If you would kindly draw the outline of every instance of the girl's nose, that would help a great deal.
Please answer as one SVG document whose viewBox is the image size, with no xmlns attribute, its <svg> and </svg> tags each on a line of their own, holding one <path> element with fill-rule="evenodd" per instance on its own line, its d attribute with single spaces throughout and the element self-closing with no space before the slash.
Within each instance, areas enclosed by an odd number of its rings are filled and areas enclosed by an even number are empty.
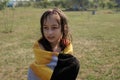
<svg viewBox="0 0 120 80">
<path fill-rule="evenodd" d="M 50 29 L 48 31 L 49 36 L 50 35 L 54 32 Z"/>
</svg>

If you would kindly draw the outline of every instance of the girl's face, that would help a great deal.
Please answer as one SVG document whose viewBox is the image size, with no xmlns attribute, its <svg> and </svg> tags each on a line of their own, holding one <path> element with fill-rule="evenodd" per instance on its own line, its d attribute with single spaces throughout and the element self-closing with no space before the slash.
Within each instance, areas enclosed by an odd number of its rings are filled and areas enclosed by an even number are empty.
<svg viewBox="0 0 120 80">
<path fill-rule="evenodd" d="M 47 19 L 44 20 L 43 27 L 43 33 L 45 37 L 51 44 L 55 44 L 59 43 L 62 37 L 61 29 L 61 25 L 59 24 L 57 20 L 61 20 L 60 19 L 59 15 L 51 14 L 53 15 L 49 15 L 47 18 Z"/>
</svg>

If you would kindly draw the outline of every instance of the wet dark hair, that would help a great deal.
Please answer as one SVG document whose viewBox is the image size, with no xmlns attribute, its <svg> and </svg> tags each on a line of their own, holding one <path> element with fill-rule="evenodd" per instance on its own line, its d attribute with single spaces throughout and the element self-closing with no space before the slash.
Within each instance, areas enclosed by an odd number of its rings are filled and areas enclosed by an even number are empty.
<svg viewBox="0 0 120 80">
<path fill-rule="evenodd" d="M 46 18 L 51 15 L 55 15 L 53 14 L 58 15 L 59 15 L 60 19 L 61 20 L 56 19 L 59 25 L 60 23 L 61 27 L 61 31 L 62 35 L 63 35 L 59 45 L 60 45 L 62 51 L 63 50 L 64 50 L 65 47 L 70 44 L 71 40 L 71 36 L 69 32 L 68 25 L 68 23 L 66 22 L 68 22 L 66 17 L 64 13 L 62 12 L 64 11 L 59 10 L 61 9 L 56 8 L 54 9 L 53 9 L 45 11 L 41 17 L 40 22 L 41 28 L 40 28 L 42 36 L 39 40 L 38 42 L 41 44 L 43 45 L 41 46 L 43 46 L 45 50 L 49 51 L 53 51 L 51 46 L 49 42 L 45 37 L 43 31 L 43 29 L 44 21 L 48 19 Z"/>
</svg>

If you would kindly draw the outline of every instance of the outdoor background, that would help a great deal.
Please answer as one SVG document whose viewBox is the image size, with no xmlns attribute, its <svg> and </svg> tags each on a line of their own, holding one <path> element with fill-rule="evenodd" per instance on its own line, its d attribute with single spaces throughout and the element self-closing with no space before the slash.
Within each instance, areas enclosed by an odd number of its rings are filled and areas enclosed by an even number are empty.
<svg viewBox="0 0 120 80">
<path fill-rule="evenodd" d="M 68 18 L 68 22 L 73 39 L 73 43 L 75 56 L 79 59 L 80 63 L 80 69 L 79 74 L 77 78 L 77 80 L 120 80 L 120 10 L 119 6 L 120 4 L 120 0 L 66 0 L 54 0 L 54 2 L 45 0 L 43 1 L 37 0 L 25 1 L 21 1 L 14 4 L 8 5 L 9 1 L 3 0 L 1 0 L 0 3 L 0 79 L 5 80 L 27 80 L 27 73 L 29 65 L 34 61 L 33 46 L 34 42 L 39 39 L 41 35 L 40 32 L 40 24 L 39 22 L 40 18 L 44 11 L 50 8 L 58 7 L 64 11 Z"/>
</svg>

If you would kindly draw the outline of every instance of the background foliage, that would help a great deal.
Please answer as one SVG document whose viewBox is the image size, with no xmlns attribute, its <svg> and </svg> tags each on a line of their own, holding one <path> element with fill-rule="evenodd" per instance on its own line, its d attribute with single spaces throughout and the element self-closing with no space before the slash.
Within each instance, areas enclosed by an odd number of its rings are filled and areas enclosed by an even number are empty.
<svg viewBox="0 0 120 80">
<path fill-rule="evenodd" d="M 35 0 L 31 0 L 29 1 L 18 1 L 16 7 L 29 7 L 31 6 L 37 8 L 50 8 L 55 7 L 66 8 L 68 10 L 88 10 L 92 8 L 96 8 L 94 9 L 99 8 L 104 8 L 102 9 L 107 8 L 111 9 L 113 8 L 117 8 L 118 11 L 120 7 L 120 0 L 50 0 L 52 1 L 46 0 L 39 0 L 33 1 Z M 0 10 L 4 9 L 4 8 L 6 5 L 8 1 L 9 0 L 2 0 L 4 1 L 0 1 Z"/>
</svg>

